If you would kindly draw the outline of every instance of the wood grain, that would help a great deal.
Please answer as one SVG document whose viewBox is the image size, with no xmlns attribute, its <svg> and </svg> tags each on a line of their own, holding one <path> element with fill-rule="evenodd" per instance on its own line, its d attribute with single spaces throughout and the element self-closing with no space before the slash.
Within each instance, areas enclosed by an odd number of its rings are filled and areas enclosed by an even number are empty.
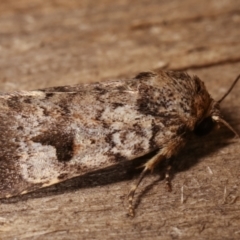
<svg viewBox="0 0 240 240">
<path fill-rule="evenodd" d="M 196 74 L 204 81 L 214 99 L 219 99 L 229 87 L 234 79 L 240 72 L 240 5 L 238 0 L 204 0 L 200 1 L 186 0 L 179 1 L 155 0 L 113 1 L 107 0 L 91 1 L 31 0 L 9 1 L 0 1 L 0 91 L 8 91 L 36 89 L 52 86 L 99 81 L 113 78 L 130 77 L 141 71 L 158 68 L 187 70 L 192 74 Z M 193 138 L 177 159 L 178 163 L 175 167 L 172 181 L 173 193 L 166 192 L 164 183 L 157 172 L 146 177 L 136 196 L 136 215 L 133 219 L 126 217 L 126 195 L 138 172 L 135 168 L 141 160 L 71 180 L 53 187 L 21 197 L 0 201 L 0 239 L 7 239 L 148 239 L 240 239 L 240 211 L 239 188 L 240 180 L 239 141 L 224 127 L 203 138 Z M 222 110 L 226 120 L 240 133 L 240 83 L 222 104 Z"/>
</svg>

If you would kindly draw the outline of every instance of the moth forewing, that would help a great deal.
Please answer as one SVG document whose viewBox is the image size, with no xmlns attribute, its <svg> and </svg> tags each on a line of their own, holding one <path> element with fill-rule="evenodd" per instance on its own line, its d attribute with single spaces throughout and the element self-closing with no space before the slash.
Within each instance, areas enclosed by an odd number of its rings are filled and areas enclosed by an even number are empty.
<svg viewBox="0 0 240 240">
<path fill-rule="evenodd" d="M 144 164 L 142 173 L 137 183 L 131 190 L 129 194 L 129 214 L 134 215 L 133 197 L 137 187 L 148 170 L 153 170 L 158 163 L 175 155 L 183 148 L 188 138 L 189 133 L 194 131 L 198 135 L 211 131 L 214 121 L 222 122 L 217 104 L 210 109 L 214 102 L 205 87 L 203 82 L 196 76 L 192 77 L 183 72 L 165 71 L 159 71 L 139 73 L 134 79 L 121 80 L 98 83 L 71 86 L 55 87 L 35 91 L 1 94 L 0 101 L 0 130 L 1 134 L 0 141 L 1 146 L 0 153 L 0 198 L 10 197 L 22 194 L 78 176 L 115 165 L 123 161 L 129 161 L 155 151 L 156 155 L 150 159 Z M 166 177 L 169 185 L 169 173 L 167 172 Z"/>
</svg>

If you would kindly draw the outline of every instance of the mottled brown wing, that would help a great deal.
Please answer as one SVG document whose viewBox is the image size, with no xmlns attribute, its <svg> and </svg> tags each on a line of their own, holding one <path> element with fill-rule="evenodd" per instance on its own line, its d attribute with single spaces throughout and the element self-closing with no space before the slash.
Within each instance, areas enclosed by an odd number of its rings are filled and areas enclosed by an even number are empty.
<svg viewBox="0 0 240 240">
<path fill-rule="evenodd" d="M 178 106 L 173 101 L 173 97 L 178 98 L 182 93 L 171 86 L 171 77 L 150 73 L 146 73 L 138 76 L 134 79 L 73 86 L 50 88 L 43 90 L 0 95 L 0 130 L 1 134 L 0 141 L 1 146 L 0 153 L 0 198 L 21 194 L 77 176 L 96 170 L 102 169 L 126 160 L 131 160 L 179 140 L 179 137 L 183 139 L 186 131 L 186 125 L 182 118 L 176 110 Z M 192 107 L 186 104 L 187 109 Z"/>
</svg>

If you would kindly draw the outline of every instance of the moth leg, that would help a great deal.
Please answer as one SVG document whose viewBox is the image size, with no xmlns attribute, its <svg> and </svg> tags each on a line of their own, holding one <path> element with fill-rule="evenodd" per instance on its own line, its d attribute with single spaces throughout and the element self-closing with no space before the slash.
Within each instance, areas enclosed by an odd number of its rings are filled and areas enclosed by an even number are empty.
<svg viewBox="0 0 240 240">
<path fill-rule="evenodd" d="M 133 201 L 134 195 L 137 189 L 137 188 L 145 176 L 148 170 L 152 172 L 155 167 L 159 162 L 165 158 L 162 154 L 162 152 L 160 151 L 153 157 L 143 165 L 144 168 L 137 181 L 135 185 L 134 184 L 129 192 L 128 197 L 128 201 L 129 205 L 128 208 L 128 212 L 129 216 L 134 216 L 134 210 Z"/>
<path fill-rule="evenodd" d="M 146 174 L 146 172 L 149 170 L 145 167 L 139 177 L 136 184 L 132 186 L 131 190 L 129 192 L 128 197 L 128 201 L 129 205 L 128 208 L 128 212 L 129 216 L 133 217 L 134 215 L 134 210 L 133 201 L 134 195 L 136 191 L 137 188 Z"/>
<path fill-rule="evenodd" d="M 168 193 L 169 192 L 170 192 L 172 191 L 171 180 L 170 174 L 172 169 L 172 166 L 170 160 L 169 162 L 169 158 L 168 160 L 167 167 L 165 173 L 165 180 Z"/>
</svg>

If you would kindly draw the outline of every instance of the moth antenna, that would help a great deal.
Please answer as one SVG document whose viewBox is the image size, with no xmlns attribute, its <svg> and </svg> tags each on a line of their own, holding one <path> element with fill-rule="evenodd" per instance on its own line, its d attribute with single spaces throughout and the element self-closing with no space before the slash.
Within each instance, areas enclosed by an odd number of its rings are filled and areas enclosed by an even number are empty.
<svg viewBox="0 0 240 240">
<path fill-rule="evenodd" d="M 226 126 L 227 128 L 235 134 L 235 136 L 239 138 L 239 136 L 237 132 L 223 119 L 218 116 L 211 116 L 213 117 L 211 118 L 217 122 L 219 122 Z M 222 96 L 223 97 L 216 102 L 219 104 L 228 96 L 228 95 L 232 90 L 238 81 L 239 81 L 240 77 L 240 73 L 232 84 L 228 91 Z"/>
<path fill-rule="evenodd" d="M 217 122 L 219 122 L 226 126 L 226 127 L 234 133 L 237 138 L 239 138 L 239 136 L 237 132 L 232 128 L 230 124 L 229 124 L 223 119 L 217 116 L 212 116 L 212 119 L 216 121 Z"/>
<path fill-rule="evenodd" d="M 240 74 L 239 74 L 229 89 L 223 96 L 221 99 L 217 101 L 219 104 L 223 101 L 232 90 L 240 78 Z M 224 125 L 228 126 L 225 124 L 224 124 Z"/>
</svg>

